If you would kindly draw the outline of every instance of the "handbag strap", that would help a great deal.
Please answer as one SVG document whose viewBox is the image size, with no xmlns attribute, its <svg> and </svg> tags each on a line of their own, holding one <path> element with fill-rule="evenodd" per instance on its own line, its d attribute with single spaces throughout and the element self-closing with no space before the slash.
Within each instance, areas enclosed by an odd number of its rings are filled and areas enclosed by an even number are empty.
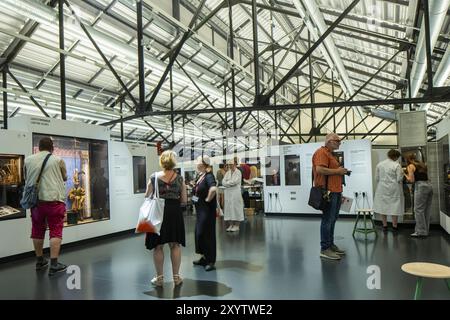
<svg viewBox="0 0 450 320">
<path fill-rule="evenodd" d="M 48 160 L 51 155 L 51 153 L 49 153 L 44 160 L 40 170 L 40 172 L 37 179 L 36 184 L 37 187 L 39 187 L 39 185 L 43 171 L 44 167 L 45 167 Z"/>
<path fill-rule="evenodd" d="M 159 198 L 159 188 L 158 177 L 160 172 L 156 172 L 155 175 L 155 184 L 153 198 Z"/>
</svg>

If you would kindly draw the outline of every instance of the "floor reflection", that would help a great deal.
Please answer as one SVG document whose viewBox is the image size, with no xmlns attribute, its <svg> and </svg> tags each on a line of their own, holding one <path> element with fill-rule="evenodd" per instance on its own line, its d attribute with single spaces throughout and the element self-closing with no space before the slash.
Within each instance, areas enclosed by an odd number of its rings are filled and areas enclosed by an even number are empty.
<svg viewBox="0 0 450 320">
<path fill-rule="evenodd" d="M 253 264 L 245 261 L 239 260 L 220 260 L 222 261 L 217 261 L 215 265 L 217 269 L 221 269 L 234 268 L 242 269 L 248 271 L 254 272 L 258 272 L 262 270 L 263 266 Z"/>
<path fill-rule="evenodd" d="M 165 282 L 163 287 L 157 287 L 150 291 L 144 292 L 144 294 L 155 297 L 165 299 L 173 299 L 189 297 L 200 296 L 222 297 L 232 292 L 232 288 L 222 283 L 215 281 L 209 281 L 188 279 L 184 279 L 182 285 L 178 286 L 174 286 L 173 282 Z"/>
</svg>

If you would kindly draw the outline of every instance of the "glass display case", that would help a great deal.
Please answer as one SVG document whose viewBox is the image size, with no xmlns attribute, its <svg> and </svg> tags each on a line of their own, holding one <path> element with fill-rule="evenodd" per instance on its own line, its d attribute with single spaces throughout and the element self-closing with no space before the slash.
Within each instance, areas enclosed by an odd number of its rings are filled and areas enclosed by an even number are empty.
<svg viewBox="0 0 450 320">
<path fill-rule="evenodd" d="M 51 139 L 53 140 L 54 150 L 53 154 L 59 157 L 64 161 L 66 166 L 68 179 L 66 182 L 66 213 L 65 226 L 70 225 L 106 220 L 110 218 L 109 197 L 108 141 L 62 136 L 50 135 Z M 33 153 L 39 152 L 38 147 L 40 139 L 49 135 L 33 133 Z"/>
<path fill-rule="evenodd" d="M 278 156 L 268 156 L 266 157 L 265 158 L 265 164 L 266 172 L 265 176 L 266 186 L 280 186 L 280 157 Z"/>
<path fill-rule="evenodd" d="M 284 159 L 285 161 L 285 166 L 284 164 L 285 172 L 285 184 L 288 186 L 297 186 L 301 185 L 300 166 L 300 156 L 298 155 L 285 155 Z"/>
<path fill-rule="evenodd" d="M 24 163 L 24 155 L 6 154 L 0 154 L 0 221 L 21 218 L 26 218 L 26 210 L 22 209 L 20 205 L 20 200 L 22 195 L 24 184 L 24 175 L 23 171 Z"/>
<path fill-rule="evenodd" d="M 141 193 L 145 193 L 146 189 L 146 180 L 147 182 L 146 174 L 146 160 L 145 156 L 133 156 L 133 176 L 134 194 Z"/>
</svg>

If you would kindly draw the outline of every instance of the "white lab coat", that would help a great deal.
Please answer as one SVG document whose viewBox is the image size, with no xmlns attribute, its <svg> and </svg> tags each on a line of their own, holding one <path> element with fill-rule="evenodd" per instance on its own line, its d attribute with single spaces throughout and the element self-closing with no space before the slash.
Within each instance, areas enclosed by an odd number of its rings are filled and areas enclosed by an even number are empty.
<svg viewBox="0 0 450 320">
<path fill-rule="evenodd" d="M 403 176 L 402 168 L 399 163 L 388 158 L 377 165 L 376 170 L 376 176 L 377 186 L 375 194 L 374 205 L 373 209 L 376 213 L 390 215 L 404 215 L 404 199 L 402 186 Z"/>
<path fill-rule="evenodd" d="M 230 170 L 227 171 L 222 181 L 222 186 L 226 187 L 224 193 L 224 221 L 244 221 L 244 207 L 242 195 L 241 190 L 241 183 L 242 175 L 239 169 L 235 168 L 237 169 L 233 172 Z"/>
</svg>

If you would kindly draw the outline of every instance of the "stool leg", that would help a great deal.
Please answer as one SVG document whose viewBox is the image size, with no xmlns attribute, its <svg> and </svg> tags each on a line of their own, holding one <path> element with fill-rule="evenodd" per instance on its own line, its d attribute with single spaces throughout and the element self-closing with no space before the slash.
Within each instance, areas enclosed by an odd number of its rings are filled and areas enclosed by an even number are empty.
<svg viewBox="0 0 450 320">
<path fill-rule="evenodd" d="M 352 235 L 354 237 L 356 230 L 358 222 L 359 217 L 359 213 L 357 210 L 357 214 L 355 223 Z"/>
<path fill-rule="evenodd" d="M 374 219 L 372 213 L 369 213 L 369 217 L 372 225 L 372 230 L 375 234 L 376 238 L 377 237 L 377 233 L 375 228 Z"/>
<path fill-rule="evenodd" d="M 364 228 L 365 238 L 367 241 L 367 225 L 366 218 L 366 214 L 364 211 L 363 215 L 364 219 Z"/>
<path fill-rule="evenodd" d="M 414 300 L 416 300 L 420 299 L 422 287 L 423 282 L 423 278 L 422 277 L 418 277 L 417 280 L 416 285 L 416 289 L 415 293 Z"/>
</svg>

